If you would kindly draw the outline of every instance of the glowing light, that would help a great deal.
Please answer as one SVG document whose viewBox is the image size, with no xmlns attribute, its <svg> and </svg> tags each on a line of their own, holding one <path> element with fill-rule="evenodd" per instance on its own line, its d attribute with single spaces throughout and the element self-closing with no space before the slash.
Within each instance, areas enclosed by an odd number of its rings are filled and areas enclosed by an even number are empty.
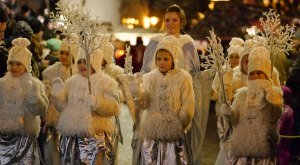
<svg viewBox="0 0 300 165">
<path fill-rule="evenodd" d="M 215 3 L 213 2 L 211 2 L 208 6 L 210 10 L 214 10 Z"/>
<path fill-rule="evenodd" d="M 154 17 L 150 17 L 150 22 L 151 26 L 155 26 L 158 22 L 159 19 L 157 17 L 153 16 Z"/>
</svg>

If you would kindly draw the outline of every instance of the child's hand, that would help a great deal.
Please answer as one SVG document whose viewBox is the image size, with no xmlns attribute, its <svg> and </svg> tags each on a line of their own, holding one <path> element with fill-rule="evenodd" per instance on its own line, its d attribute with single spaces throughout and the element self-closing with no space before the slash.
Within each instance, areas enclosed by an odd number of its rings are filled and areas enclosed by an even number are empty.
<svg viewBox="0 0 300 165">
<path fill-rule="evenodd" d="M 53 95 L 57 95 L 62 92 L 64 87 L 63 82 L 63 80 L 61 78 L 57 77 L 53 79 L 52 80 L 52 87 L 51 92 Z"/>
<path fill-rule="evenodd" d="M 40 89 L 38 85 L 34 84 L 34 82 L 30 81 L 28 81 L 27 86 L 27 99 L 30 104 L 32 104 L 36 102 L 37 102 L 38 96 L 39 98 Z"/>
<path fill-rule="evenodd" d="M 220 114 L 223 116 L 231 116 L 231 110 L 230 105 L 229 107 L 230 103 L 229 105 L 227 104 L 223 103 L 221 106 L 220 110 Z"/>
<path fill-rule="evenodd" d="M 92 95 L 88 95 L 87 99 L 87 103 L 90 108 L 94 108 L 96 105 L 97 101 L 96 96 Z"/>
<path fill-rule="evenodd" d="M 141 80 L 139 79 L 135 76 L 130 76 L 129 79 L 129 84 L 130 90 L 132 94 L 133 98 L 138 98 L 140 96 L 141 90 Z"/>
<path fill-rule="evenodd" d="M 281 89 L 277 87 L 272 87 L 274 88 L 268 88 L 266 91 L 266 100 L 270 103 L 275 105 L 282 106 L 283 102 L 283 96 L 282 91 Z"/>
</svg>

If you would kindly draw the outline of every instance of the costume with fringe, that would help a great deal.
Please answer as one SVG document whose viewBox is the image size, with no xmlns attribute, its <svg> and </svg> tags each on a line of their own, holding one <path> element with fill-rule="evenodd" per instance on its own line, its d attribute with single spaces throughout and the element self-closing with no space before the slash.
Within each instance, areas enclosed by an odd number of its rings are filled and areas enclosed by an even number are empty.
<svg viewBox="0 0 300 165">
<path fill-rule="evenodd" d="M 271 83 L 266 80 L 253 80 L 248 82 L 248 87 L 244 87 L 238 90 L 231 108 L 231 119 L 233 127 L 233 132 L 229 138 L 228 142 L 225 144 L 228 151 L 228 155 L 225 161 L 225 165 L 246 164 L 255 164 L 270 165 L 277 164 L 276 150 L 276 146 L 278 139 L 278 131 L 277 124 L 282 111 L 282 92 L 280 88 L 276 86 L 271 86 Z M 265 84 L 269 84 L 267 88 L 261 89 L 259 84 Z"/>
<path fill-rule="evenodd" d="M 40 129 L 40 118 L 39 116 L 45 113 L 48 107 L 48 100 L 46 96 L 44 87 L 41 81 L 37 79 L 32 77 L 31 73 L 25 73 L 18 77 L 13 77 L 9 71 L 4 77 L 0 79 L 0 143 L 0 164 L 40 164 L 40 153 L 37 141 Z M 28 103 L 27 98 L 29 93 L 27 83 L 28 85 L 30 81 L 33 87 L 38 91 L 37 97 L 34 103 Z"/>
<path fill-rule="evenodd" d="M 147 165 L 148 164 L 188 164 L 189 159 L 187 153 L 186 142 L 184 138 L 184 131 L 190 128 L 191 123 L 195 108 L 194 99 L 194 95 L 191 76 L 185 70 L 174 69 L 169 71 L 164 75 L 157 70 L 148 73 L 143 76 L 143 85 L 140 95 L 134 99 L 138 109 L 143 109 L 147 110 L 143 114 L 141 122 L 141 136 L 142 140 L 141 149 L 141 164 Z"/>
<path fill-rule="evenodd" d="M 89 108 L 86 98 L 89 94 L 88 82 L 87 78 L 82 76 L 79 74 L 74 75 L 68 79 L 65 83 L 63 91 L 52 96 L 54 105 L 61 113 L 56 129 L 62 134 L 62 140 L 68 143 L 61 142 L 60 149 L 61 147 L 61 164 L 68 164 L 74 162 L 79 162 L 85 164 L 97 164 L 107 162 L 112 165 L 113 156 L 111 140 L 111 135 L 115 129 L 114 120 L 114 116 L 119 114 L 120 107 L 119 104 L 119 98 L 117 84 L 113 79 L 101 71 L 100 71 L 90 75 L 91 85 L 91 93 L 96 96 L 96 106 L 93 108 Z"/>
<path fill-rule="evenodd" d="M 56 63 L 50 66 L 42 72 L 43 78 L 43 83 L 45 84 L 46 88 L 46 93 L 49 99 L 49 107 L 47 112 L 42 117 L 43 126 L 41 135 L 42 141 L 42 145 L 44 146 L 41 146 L 43 156 L 45 164 L 54 164 L 59 165 L 60 161 L 59 148 L 60 135 L 59 134 L 55 128 L 58 122 L 59 117 L 60 113 L 56 110 L 55 106 L 54 106 L 50 97 L 51 83 L 52 79 L 56 77 L 59 77 L 64 81 L 68 78 L 73 74 L 77 72 L 75 65 L 71 67 L 67 67 L 61 64 L 63 63 L 60 62 L 56 62 Z"/>
</svg>

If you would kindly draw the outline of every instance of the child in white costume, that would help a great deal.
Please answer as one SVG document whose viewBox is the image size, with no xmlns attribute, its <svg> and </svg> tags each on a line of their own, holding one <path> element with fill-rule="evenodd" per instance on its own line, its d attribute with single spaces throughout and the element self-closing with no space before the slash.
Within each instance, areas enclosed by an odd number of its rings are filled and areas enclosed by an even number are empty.
<svg viewBox="0 0 300 165">
<path fill-rule="evenodd" d="M 110 41 L 111 35 L 109 34 L 105 34 L 103 40 L 103 44 L 102 42 L 101 49 L 103 54 L 102 67 L 103 72 L 110 76 L 114 79 L 116 79 L 116 77 L 123 74 L 124 73 L 124 69 L 115 64 L 114 61 L 113 57 L 114 53 L 114 47 Z M 113 150 L 115 157 L 114 164 L 118 164 L 118 144 L 119 140 L 122 144 L 122 136 L 120 123 L 119 118 L 118 116 L 115 116 L 115 120 L 116 128 L 115 132 L 113 134 L 113 139 L 112 137 L 113 143 Z M 120 100 L 120 103 L 122 103 L 124 99 L 123 100 L 123 95 L 121 89 L 118 89 L 119 96 Z"/>
<path fill-rule="evenodd" d="M 46 87 L 46 92 L 50 102 L 48 111 L 42 118 L 43 124 L 44 124 L 43 128 L 43 132 L 42 136 L 44 148 L 43 149 L 44 163 L 49 165 L 54 164 L 58 165 L 60 163 L 59 148 L 59 135 L 55 128 L 58 122 L 59 117 L 59 113 L 56 109 L 50 98 L 51 83 L 52 79 L 58 77 L 65 81 L 70 77 L 78 71 L 75 65 L 73 65 L 73 57 L 76 51 L 76 45 L 70 45 L 69 44 L 64 41 L 61 45 L 59 52 L 59 61 L 54 64 L 50 66 L 42 72 L 43 77 L 43 81 Z"/>
<path fill-rule="evenodd" d="M 223 79 L 225 91 L 227 98 L 228 101 L 231 101 L 233 97 L 232 89 L 230 87 L 232 83 L 233 69 L 239 65 L 239 62 L 240 54 L 244 48 L 243 49 L 243 45 L 244 41 L 242 39 L 234 37 L 229 44 L 230 46 L 227 50 L 228 54 L 229 64 L 229 66 L 223 66 L 225 71 L 226 71 L 223 77 Z M 220 80 L 218 74 L 216 74 L 212 85 L 212 91 L 211 100 L 217 101 L 216 106 L 216 114 L 219 115 L 219 109 L 223 99 L 221 96 L 220 91 L 221 93 L 220 84 Z"/>
<path fill-rule="evenodd" d="M 254 39 L 249 39 L 245 41 L 244 46 L 244 48 L 242 52 L 240 52 L 240 57 L 239 66 L 235 67 L 233 70 L 232 86 L 230 87 L 234 95 L 237 91 L 237 90 L 243 87 L 247 86 L 247 82 L 248 64 L 248 57 L 250 52 L 260 44 L 264 44 L 262 43 L 265 42 L 263 38 L 252 38 Z M 273 84 L 279 87 L 280 87 L 279 75 L 277 70 L 274 67 L 272 76 L 273 80 Z"/>
<path fill-rule="evenodd" d="M 26 47 L 30 45 L 30 41 L 24 38 L 18 38 L 12 41 L 13 46 L 9 52 L 8 61 L 7 59 L 8 72 L 4 77 L 0 79 L 0 142 L 1 140 L 0 149 L 0 164 L 40 164 L 40 157 L 37 139 L 40 129 L 40 118 L 39 116 L 44 114 L 48 107 L 48 102 L 43 83 L 31 75 L 31 60 L 32 54 Z"/>
<path fill-rule="evenodd" d="M 230 42 L 229 44 L 230 46 L 227 50 L 228 56 L 228 60 L 229 66 L 222 66 L 225 71 L 223 78 L 224 88 L 227 101 L 232 101 L 233 97 L 233 92 L 231 88 L 233 73 L 233 68 L 237 67 L 239 64 L 240 53 L 243 49 L 244 40 L 240 39 L 242 38 L 233 37 Z M 213 81 L 212 87 L 212 91 L 211 100 L 216 101 L 215 108 L 216 115 L 217 117 L 217 128 L 220 141 L 220 145 L 222 144 L 225 139 L 226 132 L 226 128 L 225 128 L 228 123 L 227 123 L 223 120 L 219 114 L 220 106 L 221 108 L 222 103 L 224 103 L 224 99 L 222 93 L 222 88 L 220 88 L 220 80 L 219 75 L 217 72 Z"/>
<path fill-rule="evenodd" d="M 246 164 L 272 165 L 276 164 L 276 145 L 278 138 L 278 133 L 277 124 L 282 111 L 282 92 L 280 87 L 273 85 L 271 74 L 271 64 L 270 55 L 267 49 L 263 47 L 257 47 L 252 50 L 249 55 L 248 74 L 248 86 L 239 89 L 235 96 L 235 97 L 230 109 L 225 106 L 227 105 L 222 105 L 221 112 L 222 115 L 229 115 L 231 119 L 233 127 L 233 131 L 228 141 L 227 148 L 228 154 L 225 165 Z"/>
<path fill-rule="evenodd" d="M 178 58 L 183 55 L 182 54 L 176 39 L 168 41 L 162 41 L 158 44 L 153 61 L 157 68 L 149 73 L 142 76 L 142 84 L 134 83 L 130 86 L 134 100 L 139 109 L 145 109 L 141 122 L 141 136 L 142 140 L 141 153 L 141 164 L 145 165 L 156 164 L 186 164 L 190 161 L 187 155 L 186 140 L 184 137 L 184 130 L 189 129 L 194 112 L 195 105 L 194 100 L 194 95 L 192 83 L 192 78 L 189 73 L 177 67 Z"/>
<path fill-rule="evenodd" d="M 114 130 L 114 116 L 119 114 L 119 100 L 117 83 L 110 77 L 101 71 L 101 63 L 103 56 L 100 49 L 95 50 L 90 56 L 91 71 L 90 80 L 91 94 L 89 93 L 88 72 L 85 53 L 84 50 L 80 49 L 77 61 L 78 73 L 69 78 L 65 83 L 59 78 L 54 78 L 51 93 L 53 97 L 53 102 L 56 107 L 61 113 L 56 129 L 61 133 L 62 137 L 60 146 L 61 150 L 61 160 L 62 164 L 76 163 L 91 164 L 113 164 L 113 155 L 111 151 L 112 147 L 110 141 L 111 135 Z"/>
<path fill-rule="evenodd" d="M 124 73 L 124 69 L 115 64 L 114 61 L 113 57 L 114 53 L 114 47 L 110 41 L 110 37 L 112 37 L 108 34 L 107 34 L 104 36 L 103 43 L 101 46 L 101 49 L 103 53 L 102 69 L 105 73 L 109 75 L 113 78 L 115 79 L 118 76 Z"/>
</svg>

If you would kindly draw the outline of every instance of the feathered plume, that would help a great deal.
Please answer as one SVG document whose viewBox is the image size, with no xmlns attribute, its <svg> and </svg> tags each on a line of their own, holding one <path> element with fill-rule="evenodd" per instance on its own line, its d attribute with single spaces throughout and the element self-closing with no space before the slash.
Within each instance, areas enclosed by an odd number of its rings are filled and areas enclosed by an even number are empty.
<svg viewBox="0 0 300 165">
<path fill-rule="evenodd" d="M 101 26 L 101 24 L 96 17 L 96 19 L 91 19 L 91 16 L 88 10 L 84 10 L 77 4 L 72 4 L 68 1 L 62 0 L 57 3 L 57 9 L 58 13 L 54 14 L 52 12 L 50 17 L 52 22 L 56 25 L 56 29 L 62 32 L 66 37 L 65 41 L 71 44 L 75 44 L 79 47 L 83 48 L 85 52 L 87 61 L 88 69 L 89 74 L 90 72 L 90 55 L 95 51 L 101 47 L 102 41 L 101 39 L 103 35 L 101 35 L 104 30 Z M 89 90 L 91 89 L 90 84 L 90 78 L 88 73 Z"/>
<path fill-rule="evenodd" d="M 269 12 L 264 12 L 263 15 L 264 16 L 259 19 L 260 23 L 264 30 L 256 32 L 259 34 L 253 36 L 259 38 L 259 37 L 263 38 L 260 43 L 268 49 L 270 53 L 271 57 L 271 65 L 272 63 L 271 73 L 273 72 L 273 68 L 275 57 L 275 56 L 279 54 L 285 53 L 285 54 L 293 48 L 294 44 L 292 41 L 292 38 L 295 37 L 295 27 L 294 25 L 290 26 L 288 25 L 282 26 L 281 24 L 280 15 L 276 13 L 273 9 L 270 9 Z"/>
</svg>

